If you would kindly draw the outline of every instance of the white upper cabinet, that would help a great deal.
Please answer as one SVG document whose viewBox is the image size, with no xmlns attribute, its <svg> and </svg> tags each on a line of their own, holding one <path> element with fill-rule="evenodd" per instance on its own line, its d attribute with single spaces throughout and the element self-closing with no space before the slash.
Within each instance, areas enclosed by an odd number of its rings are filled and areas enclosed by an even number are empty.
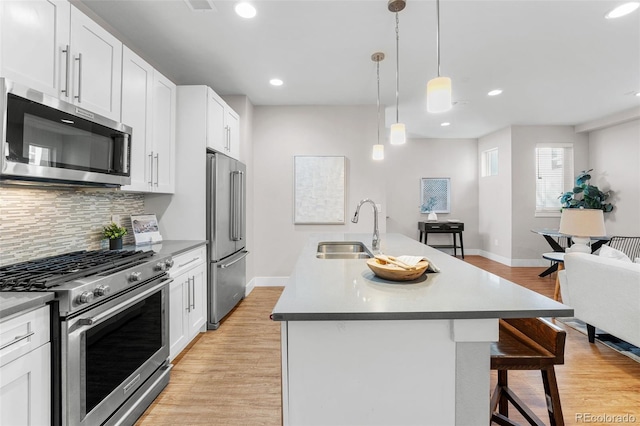
<svg viewBox="0 0 640 426">
<path fill-rule="evenodd" d="M 225 101 L 210 88 L 207 88 L 207 147 L 239 160 L 239 148 L 240 144 L 239 131 L 239 117 L 237 113 L 227 105 Z"/>
<path fill-rule="evenodd" d="M 176 86 L 145 61 L 125 46 L 123 50 L 122 75 L 122 112 L 121 121 L 133 128 L 131 148 L 131 184 L 121 188 L 125 191 L 173 193 L 175 186 L 175 159 Z"/>
<path fill-rule="evenodd" d="M 154 192 L 173 193 L 175 188 L 175 159 L 176 85 L 160 73 L 155 70 L 153 86 L 153 128 L 152 132 L 153 142 L 152 184 Z"/>
<path fill-rule="evenodd" d="M 63 92 L 72 82 L 68 80 L 67 63 L 70 68 L 69 43 L 70 19 L 70 5 L 66 0 L 14 1 L 2 0 L 0 4 L 0 74 L 9 79 L 52 96 L 68 100 L 68 92 Z"/>
<path fill-rule="evenodd" d="M 227 133 L 227 137 L 228 155 L 233 158 L 239 159 L 240 149 L 240 123 L 238 114 L 234 111 L 229 108 L 225 112 L 225 122 Z"/>
<path fill-rule="evenodd" d="M 84 14 L 64 0 L 8 1 L 2 0 L 0 4 L 0 69 L 3 76 L 26 86 L 74 104 L 82 108 L 117 121 L 120 119 L 120 110 L 122 43 Z"/>
<path fill-rule="evenodd" d="M 122 62 L 122 43 L 92 20 L 77 9 L 71 6 L 71 22 L 70 39 L 72 64 L 70 68 L 72 77 L 71 90 L 74 104 L 93 112 L 118 121 L 120 117 L 120 99 Z"/>
<path fill-rule="evenodd" d="M 207 87 L 207 147 L 216 151 L 226 153 L 227 138 L 227 134 L 225 126 L 225 103 L 212 89 Z"/>
<path fill-rule="evenodd" d="M 146 149 L 151 139 L 152 106 L 152 97 L 154 77 L 154 68 L 129 49 L 124 46 L 123 51 L 122 74 L 122 95 L 121 118 L 122 123 L 132 127 L 131 148 L 131 185 L 122 186 L 122 190 L 147 192 L 151 190 L 151 152 Z"/>
</svg>

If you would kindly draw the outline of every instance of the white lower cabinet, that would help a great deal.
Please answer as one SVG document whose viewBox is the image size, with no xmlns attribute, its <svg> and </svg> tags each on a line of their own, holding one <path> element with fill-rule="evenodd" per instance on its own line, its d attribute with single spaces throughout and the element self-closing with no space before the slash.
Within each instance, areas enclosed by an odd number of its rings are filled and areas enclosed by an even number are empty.
<svg viewBox="0 0 640 426">
<path fill-rule="evenodd" d="M 169 271 L 174 280 L 170 286 L 169 338 L 170 342 L 170 359 L 173 360 L 191 341 L 201 331 L 206 331 L 207 292 L 206 287 L 207 280 L 206 271 L 206 250 L 204 246 L 202 248 L 191 251 L 174 258 L 174 267 Z"/>
<path fill-rule="evenodd" d="M 44 306 L 33 311 L 10 318 L 0 323 L 0 378 L 0 425 L 51 425 L 51 348 L 49 330 L 49 306 Z"/>
</svg>

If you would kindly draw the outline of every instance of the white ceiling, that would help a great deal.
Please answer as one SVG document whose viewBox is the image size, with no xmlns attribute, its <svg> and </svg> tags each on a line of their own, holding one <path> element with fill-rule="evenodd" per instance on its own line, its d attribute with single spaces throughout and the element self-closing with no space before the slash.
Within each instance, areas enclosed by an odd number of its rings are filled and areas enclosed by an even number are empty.
<svg viewBox="0 0 640 426">
<path fill-rule="evenodd" d="M 476 138 L 510 125 L 575 125 L 638 106 L 640 99 L 632 94 L 640 90 L 640 9 L 620 19 L 608 20 L 603 17 L 611 8 L 625 1 L 541 0 L 442 0 L 440 4 L 442 74 L 453 78 L 454 109 L 443 114 L 426 113 L 425 83 L 436 75 L 436 4 L 434 0 L 407 0 L 407 6 L 400 14 L 400 122 L 405 122 L 410 137 Z M 233 10 L 235 1 L 214 1 L 216 12 L 193 12 L 183 0 L 82 0 L 81 8 L 98 16 L 128 45 L 177 84 L 207 84 L 222 95 L 246 94 L 254 105 L 376 105 L 376 68 L 370 54 L 381 50 L 388 57 L 380 64 L 382 104 L 387 105 L 387 127 L 395 120 L 395 14 L 387 10 L 387 0 L 253 0 L 258 15 L 250 20 L 238 17 Z M 501 96 L 489 97 L 485 94 L 496 87 L 505 90 Z M 267 82 L 275 76 L 285 81 L 278 89 Z M 442 121 L 452 122 L 450 127 L 440 127 Z"/>
</svg>

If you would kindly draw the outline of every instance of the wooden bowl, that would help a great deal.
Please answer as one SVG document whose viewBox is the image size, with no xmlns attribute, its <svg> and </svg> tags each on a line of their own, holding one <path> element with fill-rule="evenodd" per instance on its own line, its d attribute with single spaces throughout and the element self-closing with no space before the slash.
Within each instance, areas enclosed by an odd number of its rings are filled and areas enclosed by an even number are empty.
<svg viewBox="0 0 640 426">
<path fill-rule="evenodd" d="M 429 265 L 429 263 L 425 260 L 420 261 L 413 269 L 405 269 L 394 264 L 386 263 L 382 260 L 372 258 L 374 259 L 368 259 L 366 263 L 370 269 L 374 272 L 374 274 L 381 278 L 393 281 L 408 281 L 417 279 L 424 274 Z"/>
</svg>

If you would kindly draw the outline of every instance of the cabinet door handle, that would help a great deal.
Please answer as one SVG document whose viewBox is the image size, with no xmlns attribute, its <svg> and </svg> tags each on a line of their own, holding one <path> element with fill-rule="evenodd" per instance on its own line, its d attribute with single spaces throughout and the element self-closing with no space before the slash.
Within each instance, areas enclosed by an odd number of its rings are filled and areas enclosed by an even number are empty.
<svg viewBox="0 0 640 426">
<path fill-rule="evenodd" d="M 35 334 L 35 332 L 30 332 L 26 334 L 23 334 L 25 335 L 15 337 L 12 341 L 6 343 L 1 346 L 0 345 L 0 350 L 2 350 L 10 346 L 28 338 Z"/>
<path fill-rule="evenodd" d="M 78 57 L 74 59 L 78 61 L 78 88 L 77 95 L 73 97 L 77 98 L 78 104 L 82 102 L 81 98 L 82 82 L 82 53 L 78 53 Z"/>
<path fill-rule="evenodd" d="M 156 153 L 155 155 L 156 165 L 155 170 L 156 178 L 155 185 L 157 188 L 159 181 L 159 153 Z"/>
<path fill-rule="evenodd" d="M 192 297 L 193 302 L 191 306 L 192 309 L 195 309 L 195 276 L 191 277 L 191 285 L 193 286 Z"/>
<path fill-rule="evenodd" d="M 150 179 L 148 183 L 151 187 L 153 184 L 153 151 L 148 155 L 149 159 L 149 177 Z"/>
<path fill-rule="evenodd" d="M 67 98 L 69 97 L 69 78 L 70 58 L 71 56 L 70 51 L 68 43 L 65 48 L 62 51 L 62 53 L 65 53 L 66 60 L 65 61 L 65 86 L 63 90 L 61 90 L 61 93 L 64 93 Z"/>
<path fill-rule="evenodd" d="M 187 283 L 187 304 L 186 311 L 189 312 L 190 312 L 191 308 L 191 288 L 189 284 L 190 284 L 190 278 L 188 278 Z"/>
</svg>

